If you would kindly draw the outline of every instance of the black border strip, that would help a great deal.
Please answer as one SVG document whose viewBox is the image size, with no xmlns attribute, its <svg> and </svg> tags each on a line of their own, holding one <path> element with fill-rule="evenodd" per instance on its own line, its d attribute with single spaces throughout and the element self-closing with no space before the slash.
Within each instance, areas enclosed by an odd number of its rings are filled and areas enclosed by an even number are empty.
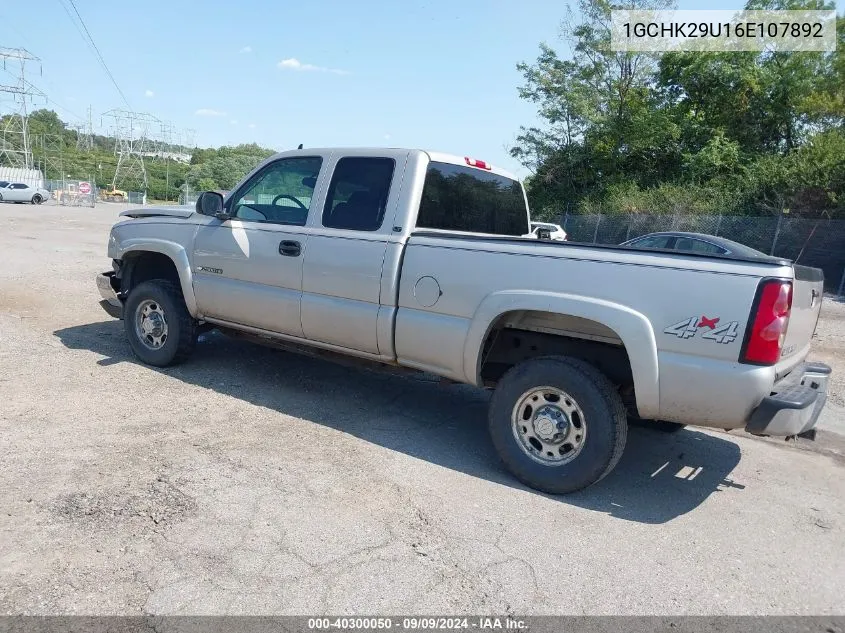
<svg viewBox="0 0 845 633">
<path fill-rule="evenodd" d="M 381 633 L 388 631 L 485 631 L 548 633 L 572 632 L 609 633 L 845 633 L 845 616 L 523 616 L 511 613 L 487 615 L 396 615 L 390 616 L 368 615 L 263 616 L 163 616 L 156 615 L 124 616 L 0 616 L 0 633 L 224 633 L 284 633 L 323 631 L 371 631 Z"/>
</svg>

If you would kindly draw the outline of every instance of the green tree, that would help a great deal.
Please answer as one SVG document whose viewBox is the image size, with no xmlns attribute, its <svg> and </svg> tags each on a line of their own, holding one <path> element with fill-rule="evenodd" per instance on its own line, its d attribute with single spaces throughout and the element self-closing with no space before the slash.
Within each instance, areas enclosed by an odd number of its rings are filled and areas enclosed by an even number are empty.
<svg viewBox="0 0 845 633">
<path fill-rule="evenodd" d="M 580 0 L 581 21 L 565 20 L 562 37 L 569 50 L 568 59 L 543 43 L 536 63 L 517 65 L 525 80 L 519 96 L 536 104 L 542 126 L 523 128 L 511 153 L 532 171 L 527 187 L 534 215 L 552 218 L 567 210 L 628 212 L 647 211 L 748 213 L 779 212 L 788 208 L 800 213 L 844 214 L 841 139 L 845 126 L 845 17 L 837 18 L 839 47 L 833 53 L 741 52 L 734 53 L 682 52 L 654 55 L 614 51 L 609 48 L 609 16 L 612 6 L 605 0 Z M 747 9 L 831 9 L 834 4 L 820 0 L 750 0 Z M 658 3 L 635 8 L 663 8 Z"/>
<path fill-rule="evenodd" d="M 511 153 L 536 172 L 530 192 L 532 206 L 551 207 L 599 193 L 610 183 L 632 177 L 636 180 L 652 181 L 662 167 L 677 165 L 679 156 L 668 157 L 662 148 L 676 146 L 677 131 L 673 122 L 658 110 L 656 94 L 648 88 L 653 75 L 655 58 L 648 54 L 614 51 L 610 47 L 611 9 L 624 7 L 603 0 L 581 0 L 579 4 L 580 19 L 576 20 L 571 10 L 563 25 L 563 38 L 571 53 L 571 59 L 562 59 L 552 47 L 541 43 L 540 55 L 534 64 L 519 63 L 525 82 L 520 89 L 520 96 L 537 104 L 538 113 L 545 123 L 544 128 L 523 128 Z M 664 0 L 629 3 L 628 8 L 656 9 L 668 6 Z"/>
<path fill-rule="evenodd" d="M 193 187 L 200 190 L 217 189 L 227 190 L 232 188 L 248 173 L 262 161 L 274 154 L 273 150 L 261 147 L 256 144 L 244 144 L 236 146 L 226 146 L 215 149 L 200 150 L 199 154 L 192 157 L 191 166 L 187 176 L 188 183 Z"/>
<path fill-rule="evenodd" d="M 114 154 L 115 138 L 96 134 L 91 152 L 76 150 L 77 134 L 66 125 L 54 111 L 43 109 L 32 112 L 28 118 L 28 129 L 35 166 L 41 168 L 46 179 L 61 179 L 67 177 L 83 180 L 93 180 L 101 186 L 112 183 L 118 162 Z M 145 157 L 144 161 L 148 179 L 147 192 L 150 199 L 176 200 L 187 181 L 193 189 L 227 189 L 233 187 L 242 177 L 274 152 L 254 144 L 245 144 L 232 147 L 198 149 L 193 152 L 190 164 L 159 157 Z M 141 188 L 139 183 L 118 183 L 119 188 Z M 0 128 L 4 128 L 10 115 L 0 116 Z"/>
</svg>

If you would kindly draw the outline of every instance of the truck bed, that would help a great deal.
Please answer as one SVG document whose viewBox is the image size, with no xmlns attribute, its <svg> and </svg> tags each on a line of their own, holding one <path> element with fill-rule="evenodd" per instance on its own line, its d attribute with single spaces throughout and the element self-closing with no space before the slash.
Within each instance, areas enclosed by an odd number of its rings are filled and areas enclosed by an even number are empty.
<svg viewBox="0 0 845 633">
<path fill-rule="evenodd" d="M 784 258 L 705 254 L 459 233 L 421 229 L 410 236 L 403 259 L 396 325 L 396 351 L 399 362 L 478 384 L 476 346 L 482 345 L 486 331 L 477 332 L 478 323 L 511 305 L 521 308 L 505 318 L 506 327 L 573 336 L 624 347 L 631 364 L 640 415 L 722 428 L 742 427 L 761 396 L 806 358 L 819 307 L 812 293 L 821 287 L 820 270 L 794 266 Z M 738 362 L 760 280 L 767 278 L 794 279 L 794 308 L 783 358 L 774 366 L 764 367 Z M 441 295 L 429 306 L 419 298 L 420 284 L 436 285 Z M 709 330 L 684 332 L 681 325 L 694 319 L 713 324 Z"/>
</svg>

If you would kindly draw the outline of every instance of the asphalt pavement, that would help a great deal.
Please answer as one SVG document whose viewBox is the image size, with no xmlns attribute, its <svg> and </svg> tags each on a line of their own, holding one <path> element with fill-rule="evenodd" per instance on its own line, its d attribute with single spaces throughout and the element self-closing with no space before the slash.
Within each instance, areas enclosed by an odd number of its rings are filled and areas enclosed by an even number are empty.
<svg viewBox="0 0 845 633">
<path fill-rule="evenodd" d="M 161 370 L 134 361 L 120 323 L 99 308 L 94 274 L 109 267 L 105 241 L 119 206 L 104 204 L 92 209 L 0 205 L 0 495 L 0 613 L 141 614 L 477 613 L 564 614 L 836 614 L 845 613 L 845 451 L 835 429 L 845 418 L 831 408 L 830 426 L 818 443 L 762 440 L 744 434 L 688 429 L 672 435 L 632 427 L 623 461 L 607 479 L 584 491 L 561 498 L 540 494 L 517 483 L 501 466 L 486 435 L 487 393 L 461 385 L 444 386 L 423 376 L 403 377 L 342 366 L 207 334 L 187 364 Z"/>
</svg>

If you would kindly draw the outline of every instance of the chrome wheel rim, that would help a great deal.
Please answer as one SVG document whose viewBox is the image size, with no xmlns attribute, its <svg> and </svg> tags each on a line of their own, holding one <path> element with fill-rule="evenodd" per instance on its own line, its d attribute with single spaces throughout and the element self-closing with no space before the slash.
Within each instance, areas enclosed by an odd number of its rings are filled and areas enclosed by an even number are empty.
<svg viewBox="0 0 845 633">
<path fill-rule="evenodd" d="M 564 391 L 555 387 L 545 386 L 531 388 L 519 398 L 512 412 L 512 430 L 517 443 L 526 455 L 539 463 L 557 466 L 572 462 L 580 453 L 586 440 L 587 430 L 585 417 L 577 401 Z"/>
<path fill-rule="evenodd" d="M 168 334 L 168 327 L 166 318 L 162 305 L 156 301 L 147 299 L 141 302 L 138 306 L 135 313 L 135 327 L 138 338 L 144 346 L 151 350 L 157 350 L 165 345 Z"/>
</svg>

